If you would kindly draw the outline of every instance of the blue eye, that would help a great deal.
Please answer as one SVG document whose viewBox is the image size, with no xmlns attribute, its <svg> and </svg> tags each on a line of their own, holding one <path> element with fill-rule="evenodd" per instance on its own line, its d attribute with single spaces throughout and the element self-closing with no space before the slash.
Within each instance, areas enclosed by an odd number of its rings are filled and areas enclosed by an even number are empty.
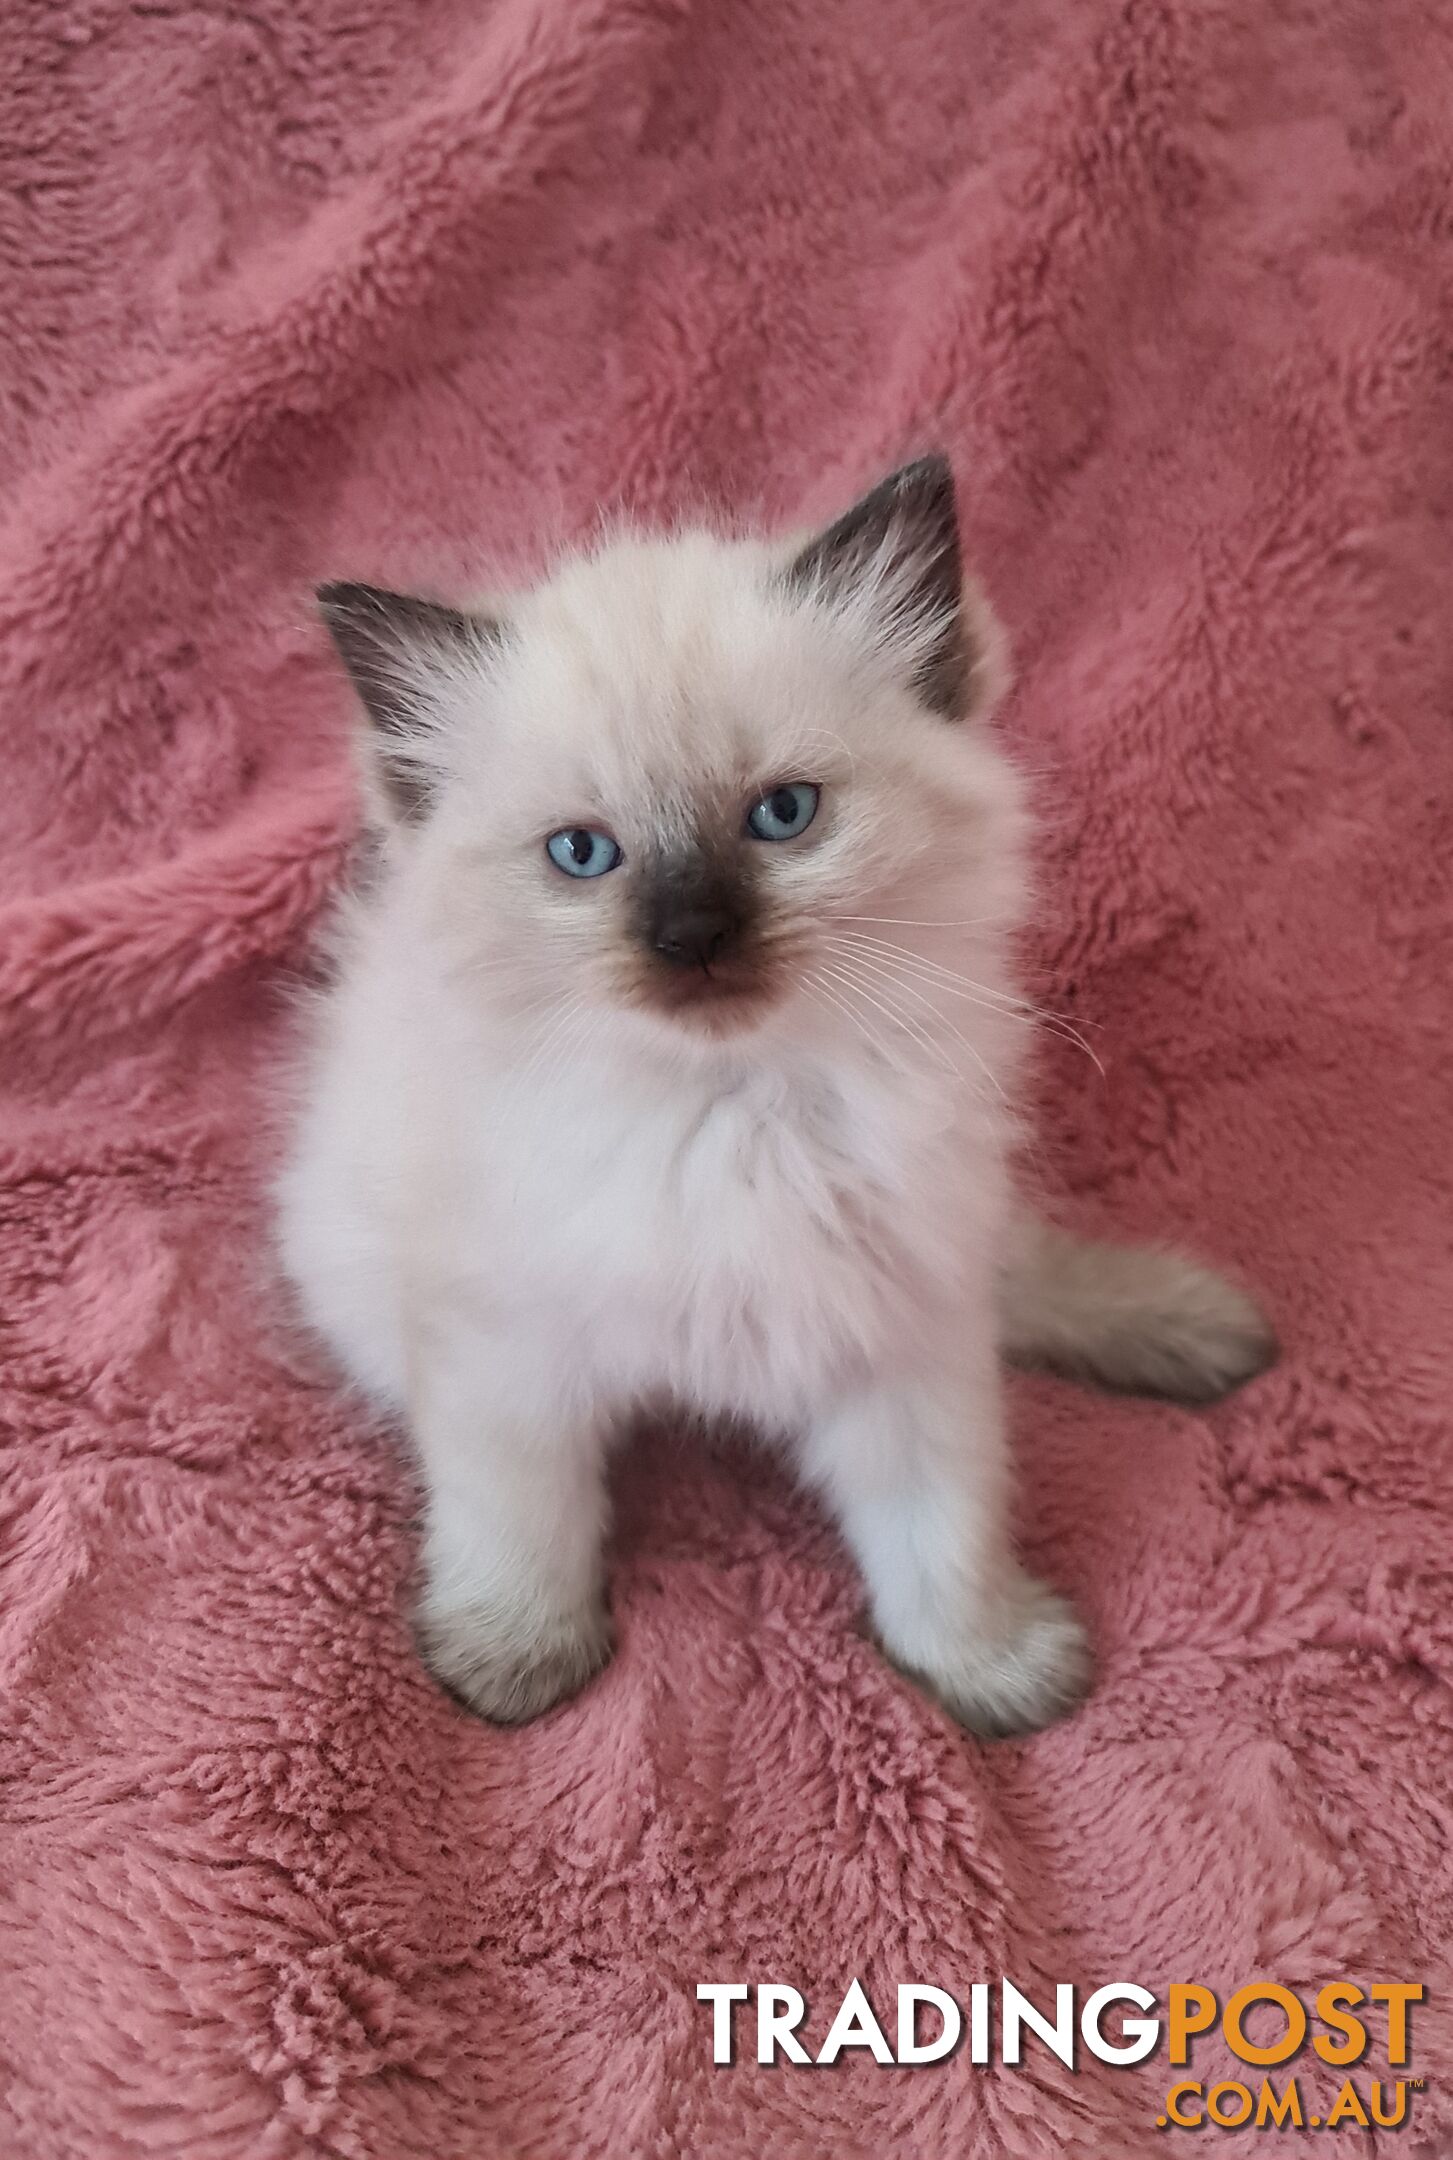
<svg viewBox="0 0 1453 2160">
<path fill-rule="evenodd" d="M 765 841 L 785 841 L 796 837 L 812 823 L 819 804 L 820 790 L 811 783 L 792 783 L 778 787 L 757 802 L 748 813 L 747 828 L 752 836 Z"/>
<path fill-rule="evenodd" d="M 600 877 L 617 867 L 622 859 L 622 851 L 616 842 L 605 833 L 590 828 L 571 828 L 554 832 L 546 840 L 547 853 L 556 867 L 569 877 L 587 879 Z"/>
</svg>

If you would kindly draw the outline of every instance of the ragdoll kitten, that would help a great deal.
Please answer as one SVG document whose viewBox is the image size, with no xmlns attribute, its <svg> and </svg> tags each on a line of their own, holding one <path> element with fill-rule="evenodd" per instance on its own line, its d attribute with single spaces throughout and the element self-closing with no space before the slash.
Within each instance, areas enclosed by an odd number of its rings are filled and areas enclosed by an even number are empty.
<svg viewBox="0 0 1453 2160">
<path fill-rule="evenodd" d="M 898 472 L 820 535 L 788 544 L 728 541 L 705 532 L 604 545 L 498 611 L 472 613 L 350 584 L 324 588 L 322 610 L 368 715 L 367 800 L 382 841 L 374 879 L 351 901 L 280 1198 L 282 1253 L 307 1313 L 358 1385 L 407 1419 L 428 1490 L 420 1637 L 435 1674 L 487 1718 L 527 1720 L 580 1687 L 607 1659 L 605 1452 L 633 1406 L 666 1403 L 773 1435 L 831 1509 L 862 1570 L 877 1641 L 960 1721 L 983 1733 L 1032 1730 L 1074 1705 L 1089 1680 L 1085 1635 L 1068 1605 L 1021 1568 L 1012 1551 L 1001 1357 L 1037 1363 L 1120 1387 L 1208 1401 L 1265 1366 L 1273 1343 L 1255 1306 L 1211 1272 L 1164 1253 L 1087 1246 L 1033 1218 L 1015 1198 L 1010 1165 L 1025 1008 L 1013 996 L 1009 939 L 1023 896 L 1021 790 L 985 723 L 1002 679 L 997 630 L 961 569 L 950 469 L 932 457 Z"/>
</svg>

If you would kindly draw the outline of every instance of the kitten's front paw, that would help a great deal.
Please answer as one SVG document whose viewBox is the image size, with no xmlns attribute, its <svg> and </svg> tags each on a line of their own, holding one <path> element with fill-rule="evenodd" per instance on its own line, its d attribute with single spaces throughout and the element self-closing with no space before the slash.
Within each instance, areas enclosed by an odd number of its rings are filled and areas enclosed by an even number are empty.
<svg viewBox="0 0 1453 2160">
<path fill-rule="evenodd" d="M 510 1725 L 528 1722 L 579 1691 L 610 1660 L 614 1638 L 603 1602 L 568 1617 L 559 1618 L 534 1633 L 502 1635 L 497 1617 L 484 1607 L 467 1605 L 444 1610 L 425 1607 L 416 1624 L 423 1659 L 442 1684 L 468 1707 L 490 1721 Z"/>
<path fill-rule="evenodd" d="M 1032 1577 L 1020 1577 L 1004 1629 L 994 1639 L 958 1644 L 942 1657 L 902 1664 L 902 1668 L 920 1682 L 959 1723 L 986 1738 L 1030 1734 L 1070 1713 L 1088 1693 L 1092 1677 L 1092 1660 L 1085 1629 L 1068 1602 Z"/>
</svg>

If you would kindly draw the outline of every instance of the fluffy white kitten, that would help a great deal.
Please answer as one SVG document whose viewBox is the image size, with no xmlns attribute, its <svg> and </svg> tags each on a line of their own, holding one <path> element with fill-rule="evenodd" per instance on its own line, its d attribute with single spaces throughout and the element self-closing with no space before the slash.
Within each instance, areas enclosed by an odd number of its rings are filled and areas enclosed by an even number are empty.
<svg viewBox="0 0 1453 2160">
<path fill-rule="evenodd" d="M 280 1208 L 282 1253 L 308 1313 L 355 1382 L 407 1419 L 428 1488 L 420 1637 L 436 1675 L 488 1718 L 526 1720 L 581 1686 L 607 1658 L 605 1453 L 634 1407 L 664 1404 L 773 1435 L 831 1508 L 862 1570 L 881 1647 L 978 1732 L 1027 1731 L 1072 1706 L 1089 1679 L 1085 1636 L 1067 1604 L 1023 1571 L 1011 1550 L 1001 1356 L 1039 1362 L 1112 1384 L 1207 1400 L 1263 1367 L 1273 1346 L 1255 1306 L 1208 1271 L 1168 1255 L 1085 1247 L 1016 1207 L 1010 1161 L 1023 1013 L 1011 990 L 1009 935 L 1022 907 L 1020 787 L 985 724 L 1000 683 L 999 641 L 986 607 L 962 576 L 949 468 L 933 457 L 897 473 L 815 539 L 750 544 L 702 534 L 613 542 L 487 616 L 345 584 L 322 591 L 323 612 L 368 713 L 367 793 L 382 843 L 373 880 L 350 901 L 337 977 L 325 998 Z"/>
</svg>

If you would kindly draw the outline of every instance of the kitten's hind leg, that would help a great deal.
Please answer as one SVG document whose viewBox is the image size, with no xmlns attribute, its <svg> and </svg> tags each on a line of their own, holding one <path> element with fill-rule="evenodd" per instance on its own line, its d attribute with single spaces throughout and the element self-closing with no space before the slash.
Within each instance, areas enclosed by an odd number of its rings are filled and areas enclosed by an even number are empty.
<svg viewBox="0 0 1453 2160">
<path fill-rule="evenodd" d="M 1257 1304 L 1243 1291 L 1206 1266 L 1169 1250 L 1086 1241 L 1048 1223 L 1025 1217 L 1016 1222 L 1014 1249 L 1000 1285 L 1001 1346 L 1008 1360 L 1114 1390 L 1198 1403 L 1212 1402 L 1269 1368 L 1279 1352 L 1276 1338 Z"/>
<path fill-rule="evenodd" d="M 526 1722 L 579 1690 L 606 1663 L 613 1645 L 604 1595 L 602 1550 L 606 1521 L 603 1435 L 595 1419 L 565 1405 L 542 1360 L 522 1358 L 517 1345 L 456 1328 L 432 1341 L 421 1360 L 413 1428 L 427 1487 L 424 1583 L 416 1620 L 421 1649 L 434 1675 L 468 1706 L 493 1722 Z"/>
</svg>

